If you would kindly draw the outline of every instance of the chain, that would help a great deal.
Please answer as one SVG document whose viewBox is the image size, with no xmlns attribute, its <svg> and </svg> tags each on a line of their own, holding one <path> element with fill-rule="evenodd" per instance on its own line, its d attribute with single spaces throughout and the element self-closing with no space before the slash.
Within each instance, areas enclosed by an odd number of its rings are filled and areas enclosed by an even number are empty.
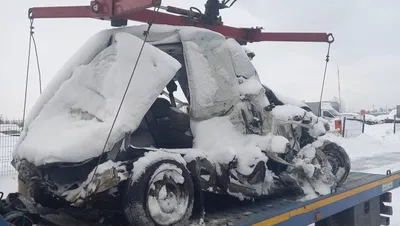
<svg viewBox="0 0 400 226">
<path fill-rule="evenodd" d="M 330 56 L 330 50 L 332 42 L 328 42 L 328 48 L 325 62 L 325 66 L 324 71 L 322 84 L 320 96 L 318 112 L 318 117 L 322 116 L 321 115 L 321 109 L 323 93 L 324 87 L 327 71 L 328 64 L 330 59 L 329 60 Z"/>
<path fill-rule="evenodd" d="M 41 95 L 42 93 L 42 79 L 39 61 L 38 51 L 36 41 L 34 35 L 34 29 L 33 22 L 34 22 L 33 18 L 29 17 L 30 19 L 30 26 L 29 39 L 28 54 L 26 71 L 25 88 L 24 102 L 23 113 L 23 118 L 22 125 L 24 128 L 26 113 L 27 98 L 28 92 L 29 70 L 30 68 L 30 58 L 31 54 L 32 44 L 33 42 L 36 57 L 36 61 L 38 73 L 39 85 L 39 91 Z"/>
<path fill-rule="evenodd" d="M 155 13 L 159 11 L 160 7 L 159 6 L 154 8 L 154 15 L 151 21 L 148 22 L 148 27 L 146 31 L 144 31 L 143 35 L 145 36 L 140 50 L 133 69 L 129 80 L 126 87 L 124 94 L 122 98 L 118 109 L 108 134 L 106 141 L 105 141 L 101 155 L 100 155 L 91 179 L 89 183 L 93 182 L 96 172 L 101 161 L 103 155 L 105 151 L 112 132 L 124 101 L 128 91 L 135 72 L 140 58 L 142 54 L 143 50 L 148 38 L 150 30 L 157 14 Z"/>
</svg>

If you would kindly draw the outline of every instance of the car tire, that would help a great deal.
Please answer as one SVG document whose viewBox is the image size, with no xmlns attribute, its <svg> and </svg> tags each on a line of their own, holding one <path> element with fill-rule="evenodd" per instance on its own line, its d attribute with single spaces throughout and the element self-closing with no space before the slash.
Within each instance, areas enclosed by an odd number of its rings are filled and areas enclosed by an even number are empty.
<svg viewBox="0 0 400 226">
<path fill-rule="evenodd" d="M 335 143 L 330 142 L 324 146 L 321 151 L 327 156 L 328 160 L 332 167 L 332 172 L 337 178 L 337 184 L 338 186 L 342 185 L 347 178 L 350 172 L 351 166 L 350 158 L 346 152 L 342 147 Z"/>
<path fill-rule="evenodd" d="M 123 206 L 125 215 L 127 220 L 130 225 L 164 226 L 170 225 L 175 226 L 188 225 L 189 216 L 191 216 L 194 202 L 194 187 L 190 173 L 184 165 L 172 159 L 162 159 L 147 166 L 142 175 L 134 181 L 132 177 L 127 181 L 126 190 L 122 195 Z"/>
</svg>

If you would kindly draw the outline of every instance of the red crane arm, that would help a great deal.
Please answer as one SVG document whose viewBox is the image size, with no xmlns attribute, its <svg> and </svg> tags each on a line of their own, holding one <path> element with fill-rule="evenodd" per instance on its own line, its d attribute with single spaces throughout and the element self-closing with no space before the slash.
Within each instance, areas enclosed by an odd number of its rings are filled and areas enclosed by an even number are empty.
<svg viewBox="0 0 400 226">
<path fill-rule="evenodd" d="M 152 21 L 154 16 L 154 24 L 163 24 L 179 26 L 193 26 L 205 28 L 218 32 L 228 37 L 233 38 L 242 43 L 250 42 L 273 41 L 306 42 L 325 42 L 330 43 L 334 41 L 332 34 L 322 33 L 292 33 L 262 32 L 260 28 L 240 28 L 223 25 L 221 21 L 208 23 L 200 19 L 207 16 L 199 12 L 182 9 L 174 7 L 160 7 L 168 11 L 179 15 L 177 15 L 149 10 L 147 8 L 160 6 L 161 1 L 157 0 L 96 0 L 90 2 L 90 6 L 72 6 L 50 7 L 37 7 L 29 9 L 29 18 L 90 18 L 115 21 L 125 21 L 120 25 L 126 25 L 127 20 L 132 20 L 146 23 Z"/>
</svg>

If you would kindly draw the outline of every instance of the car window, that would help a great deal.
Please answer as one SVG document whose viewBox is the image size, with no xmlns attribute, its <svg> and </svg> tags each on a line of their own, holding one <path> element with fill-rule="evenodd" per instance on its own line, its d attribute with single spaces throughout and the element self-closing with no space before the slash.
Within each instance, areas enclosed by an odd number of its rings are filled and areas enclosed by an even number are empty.
<svg viewBox="0 0 400 226">
<path fill-rule="evenodd" d="M 327 111 L 323 111 L 323 116 L 325 117 L 334 118 L 334 117 L 331 113 Z"/>
</svg>

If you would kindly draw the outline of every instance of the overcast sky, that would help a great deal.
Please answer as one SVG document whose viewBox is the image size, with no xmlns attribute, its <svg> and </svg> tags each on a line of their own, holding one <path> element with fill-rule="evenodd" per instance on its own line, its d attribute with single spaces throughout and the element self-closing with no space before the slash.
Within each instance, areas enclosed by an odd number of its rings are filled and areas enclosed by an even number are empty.
<svg viewBox="0 0 400 226">
<path fill-rule="evenodd" d="M 259 0 L 238 0 L 234 7 L 223 11 L 222 14 L 225 24 L 244 27 L 263 26 L 267 31 L 308 32 L 332 32 L 336 39 L 332 46 L 331 55 L 324 94 L 324 99 L 329 100 L 338 95 L 336 67 L 340 67 L 342 98 L 346 104 L 347 110 L 358 111 L 363 108 L 392 107 L 400 103 L 400 52 L 400 13 L 400 1 L 396 0 L 377 1 L 369 0 L 357 0 L 349 1 L 343 0 L 331 1 L 309 0 L 304 1 L 292 0 L 281 1 Z M 302 100 L 315 101 L 319 99 L 326 52 L 328 45 L 324 43 L 291 43 L 265 42 L 247 45 L 257 54 L 254 62 L 263 82 L 271 88 L 283 94 Z M 10 2 L 0 15 L 0 114 L 10 118 L 18 118 L 22 117 L 25 78 L 28 48 L 29 24 L 27 13 L 29 7 L 59 5 L 89 5 L 89 0 L 25 0 Z M 35 35 L 38 46 L 44 86 L 48 83 L 59 69 L 84 42 L 99 30 L 110 28 L 109 22 L 86 19 L 36 19 L 35 24 Z M 39 94 L 35 57 L 32 60 L 29 87 L 28 109 L 32 106 Z M 187 8 L 192 5 L 203 10 L 204 0 L 164 0 L 162 5 L 170 5 Z"/>
</svg>

